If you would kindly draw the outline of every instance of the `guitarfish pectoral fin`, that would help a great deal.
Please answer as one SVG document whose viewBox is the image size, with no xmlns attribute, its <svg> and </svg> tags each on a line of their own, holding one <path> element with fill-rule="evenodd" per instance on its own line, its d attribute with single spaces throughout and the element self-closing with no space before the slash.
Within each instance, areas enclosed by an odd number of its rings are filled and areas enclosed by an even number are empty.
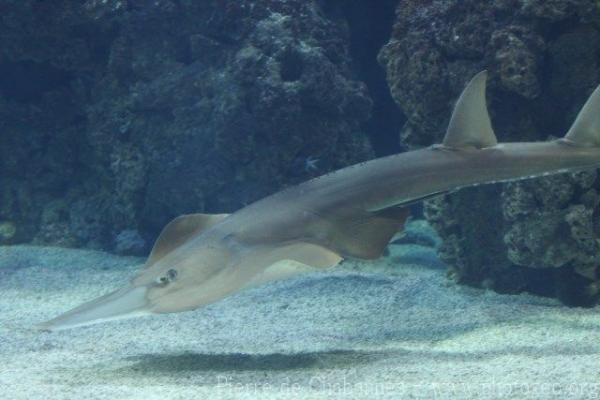
<svg viewBox="0 0 600 400">
<path fill-rule="evenodd" d="M 255 256 L 253 262 L 256 263 L 263 263 L 268 266 L 261 271 L 249 281 L 245 288 L 254 287 L 268 282 L 286 279 L 296 275 L 312 272 L 337 265 L 343 258 L 333 251 L 321 246 L 311 243 L 300 242 L 282 246 L 266 251 L 261 261 L 261 256 Z"/>
<path fill-rule="evenodd" d="M 230 214 L 185 214 L 174 219 L 165 226 L 157 239 L 147 260 L 144 266 L 148 267 L 152 265 L 195 235 L 196 235 L 225 219 Z"/>
<path fill-rule="evenodd" d="M 380 257 L 389 242 L 394 235 L 403 228 L 404 224 L 410 213 L 409 207 L 390 207 L 379 211 L 359 213 L 350 218 L 339 218 L 334 223 L 335 228 L 330 240 L 332 244 L 332 248 L 344 257 L 349 257 L 361 259 L 375 259 Z"/>
</svg>

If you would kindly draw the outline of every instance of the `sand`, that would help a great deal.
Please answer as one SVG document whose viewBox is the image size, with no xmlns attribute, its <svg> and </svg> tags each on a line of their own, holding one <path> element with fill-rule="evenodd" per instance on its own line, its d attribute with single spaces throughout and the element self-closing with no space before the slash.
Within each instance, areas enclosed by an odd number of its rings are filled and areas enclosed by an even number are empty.
<svg viewBox="0 0 600 400">
<path fill-rule="evenodd" d="M 531 399 L 600 399 L 600 309 L 566 308 L 554 300 L 525 295 L 503 295 L 457 285 L 447 280 L 444 266 L 437 258 L 433 247 L 404 242 L 390 246 L 390 254 L 374 263 L 347 262 L 326 272 L 308 275 L 250 290 L 193 312 L 148 317 L 52 333 L 33 330 L 32 325 L 124 284 L 143 260 L 90 251 L 24 246 L 0 247 L 0 399 L 333 399 L 337 398 L 360 399 L 491 399 L 508 398 Z M 408 232 L 424 244 L 436 241 L 426 226 L 413 223 Z"/>
</svg>

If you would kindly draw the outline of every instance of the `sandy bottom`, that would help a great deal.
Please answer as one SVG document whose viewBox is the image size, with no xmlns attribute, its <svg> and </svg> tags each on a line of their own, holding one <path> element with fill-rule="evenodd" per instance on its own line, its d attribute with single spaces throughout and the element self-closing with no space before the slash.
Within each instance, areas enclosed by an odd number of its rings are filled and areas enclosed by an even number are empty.
<svg viewBox="0 0 600 400">
<path fill-rule="evenodd" d="M 600 399 L 600 309 L 569 309 L 552 300 L 523 295 L 507 296 L 455 285 L 446 279 L 443 265 L 436 258 L 434 248 L 423 245 L 403 244 L 390 246 L 390 254 L 375 263 L 346 263 L 325 273 L 312 274 L 248 291 L 193 312 L 149 317 L 53 333 L 33 331 L 31 326 L 123 284 L 134 274 L 141 259 L 118 257 L 99 252 L 20 246 L 0 247 L 0 398 L 5 399 L 294 399 L 352 398 L 474 399 L 516 398 L 523 399 Z M 412 226 L 414 235 L 428 236 L 425 228 Z"/>
</svg>

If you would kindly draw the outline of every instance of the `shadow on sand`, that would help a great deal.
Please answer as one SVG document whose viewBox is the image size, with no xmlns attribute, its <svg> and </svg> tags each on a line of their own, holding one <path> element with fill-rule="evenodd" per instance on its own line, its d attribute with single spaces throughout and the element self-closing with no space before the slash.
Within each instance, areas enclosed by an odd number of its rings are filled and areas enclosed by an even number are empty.
<svg viewBox="0 0 600 400">
<path fill-rule="evenodd" d="M 266 354 L 245 354 L 241 353 L 219 354 L 208 354 L 188 352 L 176 354 L 146 354 L 127 358 L 133 364 L 119 369 L 122 372 L 135 375 L 172 375 L 184 372 L 254 372 L 258 371 L 271 372 L 283 372 L 296 370 L 345 369 L 392 359 L 398 364 L 413 363 L 417 360 L 424 360 L 460 362 L 472 362 L 483 361 L 509 355 L 516 355 L 538 357 L 540 353 L 540 348 L 528 346 L 512 346 L 507 343 L 506 347 L 493 350 L 472 352 L 453 352 L 434 350 L 391 349 L 378 351 L 336 350 L 318 352 L 287 354 L 280 353 Z M 579 348 L 565 344 L 564 346 L 555 346 L 547 348 L 544 353 L 558 356 L 599 354 L 594 346 Z"/>
<path fill-rule="evenodd" d="M 150 354 L 128 357 L 127 360 L 135 362 L 131 365 L 123 368 L 132 371 L 169 374 L 185 371 L 194 372 L 209 371 L 217 372 L 228 371 L 284 371 L 320 368 L 338 368 L 352 365 L 370 363 L 392 355 L 384 352 L 367 352 L 348 350 L 333 350 L 329 351 L 289 354 L 278 353 L 268 354 L 245 354 L 241 353 L 221 354 L 206 354 L 189 352 L 177 354 Z"/>
</svg>

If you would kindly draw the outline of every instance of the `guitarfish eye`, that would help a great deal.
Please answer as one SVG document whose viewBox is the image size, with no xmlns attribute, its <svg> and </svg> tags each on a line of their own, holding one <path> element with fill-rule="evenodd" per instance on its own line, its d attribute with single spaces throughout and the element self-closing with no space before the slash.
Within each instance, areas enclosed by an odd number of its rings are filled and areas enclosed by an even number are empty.
<svg viewBox="0 0 600 400">
<path fill-rule="evenodd" d="M 157 284 L 162 285 L 160 286 L 165 286 L 176 279 L 178 272 L 174 269 L 170 269 L 164 274 L 166 275 L 160 276 L 157 280 Z"/>
</svg>

